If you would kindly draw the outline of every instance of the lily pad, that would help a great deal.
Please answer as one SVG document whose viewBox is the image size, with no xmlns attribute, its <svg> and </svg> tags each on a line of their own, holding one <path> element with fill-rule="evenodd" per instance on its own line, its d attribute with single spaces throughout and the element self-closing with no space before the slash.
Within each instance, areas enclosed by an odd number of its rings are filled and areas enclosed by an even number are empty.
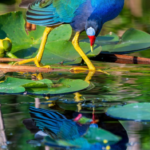
<svg viewBox="0 0 150 150">
<path fill-rule="evenodd" d="M 28 88 L 27 91 L 28 93 L 37 94 L 47 94 L 56 95 L 67 94 L 72 93 L 83 90 L 84 89 L 88 87 L 89 85 L 90 84 L 85 81 L 78 79 L 74 80 L 70 79 L 60 79 L 55 85 L 50 88 Z"/>
<path fill-rule="evenodd" d="M 68 140 L 70 141 L 62 140 L 54 140 L 47 136 L 47 137 L 44 138 L 44 144 L 50 146 L 50 147 L 65 148 L 65 149 L 69 148 L 77 150 L 78 149 L 84 148 L 89 149 L 91 145 L 87 142 L 87 140 L 81 137 L 74 140 Z"/>
<path fill-rule="evenodd" d="M 119 54 L 125 54 L 137 51 L 139 51 L 147 49 L 150 47 L 150 34 L 146 33 L 146 32 L 131 28 L 132 29 L 129 29 L 125 32 L 120 40 L 117 44 L 113 44 L 103 45 L 102 49 L 102 53 L 106 53 Z"/>
<path fill-rule="evenodd" d="M 88 150 L 92 149 L 92 147 L 96 144 L 100 144 L 96 146 L 98 147 L 96 148 L 100 149 L 105 148 L 108 144 L 110 144 L 108 145 L 113 144 L 119 141 L 121 138 L 105 130 L 97 128 L 91 128 L 87 131 L 86 135 L 85 135 L 82 137 L 77 138 L 73 140 L 69 140 L 65 141 L 63 139 L 61 140 L 54 140 L 49 137 L 48 136 L 44 138 L 44 144 L 47 145 L 51 146 L 51 147 L 55 146 L 56 147 L 69 148 L 74 147 L 74 149 L 81 149 L 83 148 Z M 104 145 L 103 141 L 106 140 L 109 142 L 105 144 Z"/>
<path fill-rule="evenodd" d="M 0 83 L 0 93 L 10 93 L 8 94 L 12 93 L 10 94 L 15 93 L 20 93 L 25 92 L 25 88 L 29 88 L 33 87 L 35 88 L 42 87 L 40 88 L 49 87 L 50 84 L 52 84 L 52 81 L 45 79 L 42 81 L 43 80 L 39 81 L 36 81 L 24 79 L 15 78 L 11 77 L 8 77 L 4 82 Z"/>
<path fill-rule="evenodd" d="M 95 44 L 95 50 L 98 47 L 102 46 L 102 54 L 125 54 L 137 51 L 139 51 L 147 49 L 150 47 L 150 42 L 149 44 L 150 38 L 150 34 L 147 33 L 143 31 L 131 28 L 126 31 L 120 39 L 116 34 L 112 33 L 107 35 L 97 37 Z M 87 42 L 88 42 L 88 39 L 85 39 L 82 41 Z"/>
<path fill-rule="evenodd" d="M 21 93 L 26 91 L 27 92 L 31 94 L 50 94 L 55 95 L 59 94 L 74 93 L 74 92 L 82 90 L 88 87 L 89 85 L 86 81 L 75 79 L 77 80 L 65 79 L 61 79 L 58 81 L 52 82 L 51 80 L 45 79 L 38 81 L 29 80 L 25 79 L 14 78 L 12 77 L 8 77 L 4 82 L 0 83 L 0 93 L 9 93 L 7 94 L 14 93 Z"/>
<path fill-rule="evenodd" d="M 23 87 L 19 87 L 11 85 L 2 85 L 0 88 L 0 93 L 4 93 L 2 94 L 6 93 L 4 94 L 8 93 L 10 94 L 17 93 L 21 93 L 25 92 L 25 88 Z M 1 84 L 0 83 L 0 85 L 1 85 Z"/>
<path fill-rule="evenodd" d="M 83 137 L 86 139 L 87 139 L 88 142 L 92 144 L 95 143 L 99 143 L 97 142 L 103 143 L 104 140 L 107 140 L 109 144 L 113 144 L 116 143 L 121 140 L 121 138 L 103 129 L 99 128 L 93 128 L 91 127 Z"/>
<path fill-rule="evenodd" d="M 45 27 L 37 26 L 36 30 L 27 33 L 24 26 L 25 22 L 22 12 L 13 12 L 0 16 L 0 39 L 7 37 L 11 39 L 13 44 L 11 52 L 15 55 L 20 58 L 29 58 L 34 57 L 37 53 L 38 49 L 40 45 L 43 34 Z M 90 44 L 88 38 L 80 41 L 80 45 L 81 47 L 88 57 L 92 57 L 98 55 L 102 50 L 102 53 L 114 53 L 118 54 L 127 53 L 148 49 L 150 46 L 150 35 L 147 33 L 139 30 L 133 29 L 128 29 L 124 34 L 121 39 L 114 33 L 102 36 L 98 36 L 95 43 L 94 48 L 94 52 L 90 52 Z M 54 29 L 49 35 L 42 59 L 42 63 L 46 65 L 51 64 L 58 64 L 62 63 L 67 64 L 76 64 L 81 63 L 82 59 L 78 53 L 75 50 L 70 40 L 72 36 L 72 30 L 71 26 L 67 24 L 64 24 Z"/>
<path fill-rule="evenodd" d="M 127 120 L 142 121 L 150 121 L 150 103 L 132 103 L 134 104 L 129 104 L 122 106 L 118 105 L 118 106 L 111 107 L 107 110 L 106 114 L 110 116 L 111 117 L 116 118 L 122 120 Z"/>
<path fill-rule="evenodd" d="M 27 33 L 25 30 L 25 21 L 22 12 L 13 12 L 3 15 L 0 16 L 0 39 L 7 37 L 11 39 L 13 46 L 11 52 L 15 55 L 20 58 L 30 58 L 35 56 L 37 52 L 40 45 L 43 34 L 45 27 L 39 26 L 37 26 L 35 31 L 32 31 Z M 69 41 L 72 35 L 72 29 L 70 25 L 65 24 L 56 28 L 49 34 L 43 56 L 42 61 L 43 64 L 58 64 L 63 62 L 69 64 L 81 63 L 82 59 L 78 53 L 75 50 L 71 42 L 72 41 Z M 94 55 L 95 56 L 100 53 L 101 49 L 100 48 L 91 53 L 90 49 L 90 45 L 87 43 L 82 43 L 81 46 L 86 54 Z"/>
</svg>

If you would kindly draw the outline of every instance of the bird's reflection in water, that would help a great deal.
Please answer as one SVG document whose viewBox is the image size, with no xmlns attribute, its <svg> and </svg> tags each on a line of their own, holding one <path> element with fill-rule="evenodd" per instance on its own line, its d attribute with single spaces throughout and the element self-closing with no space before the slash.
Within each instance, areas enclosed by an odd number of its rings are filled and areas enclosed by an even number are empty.
<svg viewBox="0 0 150 150">
<path fill-rule="evenodd" d="M 77 104 L 78 112 L 80 112 L 82 108 L 82 104 L 80 102 L 84 101 L 83 100 L 82 95 L 78 92 L 76 92 L 74 93 L 75 97 L 74 95 L 74 100 Z M 89 71 L 86 76 L 85 79 L 86 82 L 90 84 L 91 82 L 90 81 L 94 75 L 95 73 L 95 71 Z M 42 73 L 37 73 L 39 74 L 33 74 L 32 76 L 32 80 L 42 80 L 43 78 L 43 77 Z M 45 100 L 46 98 L 50 104 L 47 105 L 50 107 L 54 107 L 56 103 L 55 102 L 55 101 L 48 100 L 52 97 L 48 96 L 45 96 Z M 38 100 L 40 99 L 35 99 L 35 101 L 36 106 L 34 106 L 39 108 L 40 101 Z M 36 101 L 38 101 L 38 105 L 36 102 Z"/>
<path fill-rule="evenodd" d="M 60 140 L 63 140 L 63 142 L 66 140 L 72 140 L 80 138 L 85 134 L 89 127 L 100 128 L 102 128 L 112 133 L 121 137 L 122 137 L 122 140 L 117 143 L 118 144 L 111 145 L 111 149 L 116 150 L 126 150 L 126 144 L 128 140 L 127 134 L 125 130 L 118 120 L 113 119 L 107 116 L 103 113 L 95 113 L 95 111 L 93 107 L 93 111 L 87 111 L 86 109 L 86 114 L 82 107 L 81 103 L 83 100 L 82 96 L 79 92 L 75 92 L 77 93 L 74 93 L 74 100 L 77 104 L 78 111 L 77 112 L 64 110 L 57 105 L 48 105 L 52 108 L 49 110 L 38 108 L 40 107 L 40 103 L 39 99 L 35 99 L 35 107 L 30 107 L 30 113 L 32 118 L 30 119 L 25 119 L 23 122 L 27 129 L 31 131 L 34 135 L 34 139 L 28 141 L 28 144 L 35 145 L 33 146 L 38 146 L 42 144 L 44 144 L 57 149 L 67 149 L 65 148 L 73 149 L 77 149 L 75 150 L 82 149 L 91 150 L 91 149 L 95 150 L 99 150 L 104 148 L 104 147 L 108 149 L 110 148 L 106 146 L 108 145 L 103 145 L 99 143 L 94 144 L 90 144 L 86 141 L 82 141 L 84 139 L 81 139 L 82 143 L 82 146 L 79 148 L 71 146 L 65 146 L 60 144 Z M 85 79 L 86 82 L 90 83 L 90 81 L 95 72 L 88 72 L 88 73 Z M 80 119 L 82 118 L 84 117 L 89 118 L 84 121 L 85 122 L 80 123 Z M 38 74 L 37 79 L 39 80 L 43 79 L 42 74 Z M 63 115 L 55 111 L 57 106 L 57 110 L 59 110 L 63 111 Z M 51 138 L 48 139 L 44 142 L 45 139 L 49 134 Z M 47 148 L 49 147 L 44 147 Z"/>
<path fill-rule="evenodd" d="M 118 120 L 110 118 L 104 114 L 100 114 L 98 113 L 94 114 L 90 111 L 85 113 L 81 113 L 72 111 L 64 111 L 63 115 L 53 110 L 39 109 L 34 107 L 30 107 L 30 113 L 32 118 L 30 119 L 25 119 L 23 122 L 27 129 L 31 131 L 31 133 L 35 134 L 35 138 L 33 140 L 29 140 L 28 143 L 29 144 L 36 146 L 38 146 L 42 143 L 58 149 L 65 149 L 69 147 L 71 149 L 88 149 L 99 150 L 105 147 L 103 145 L 99 143 L 93 144 L 93 145 L 88 143 L 81 138 L 84 135 L 89 127 L 91 127 L 91 123 L 93 122 L 93 123 L 98 126 L 94 126 L 97 127 L 102 128 L 111 132 L 116 135 L 122 137 L 122 140 L 116 144 L 115 145 L 111 145 L 111 150 L 126 150 L 126 144 L 128 141 L 128 137 L 126 132 L 122 125 L 120 124 Z M 67 140 L 71 141 L 77 139 L 80 138 L 83 140 L 81 143 L 82 146 L 79 148 L 71 147 L 58 144 L 60 142 Z M 48 135 L 50 135 L 51 138 L 43 142 L 44 137 Z M 82 120 L 83 117 L 87 117 L 85 118 Z"/>
</svg>

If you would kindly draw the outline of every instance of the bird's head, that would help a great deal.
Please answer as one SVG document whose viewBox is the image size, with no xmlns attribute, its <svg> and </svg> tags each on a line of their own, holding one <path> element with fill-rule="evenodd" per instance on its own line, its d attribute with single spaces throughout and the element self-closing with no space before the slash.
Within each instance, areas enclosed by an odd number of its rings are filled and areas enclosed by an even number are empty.
<svg viewBox="0 0 150 150">
<path fill-rule="evenodd" d="M 95 42 L 96 38 L 100 32 L 102 27 L 102 21 L 99 17 L 93 16 L 95 17 L 89 17 L 86 24 L 85 28 L 87 36 L 88 36 L 90 41 L 91 51 L 93 51 L 93 46 Z"/>
</svg>

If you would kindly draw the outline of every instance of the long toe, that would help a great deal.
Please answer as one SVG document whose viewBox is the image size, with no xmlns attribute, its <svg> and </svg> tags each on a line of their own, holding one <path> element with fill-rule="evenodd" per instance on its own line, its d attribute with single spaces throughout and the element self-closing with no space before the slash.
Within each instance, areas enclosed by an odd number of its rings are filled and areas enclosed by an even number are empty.
<svg viewBox="0 0 150 150">
<path fill-rule="evenodd" d="M 69 70 L 73 73 L 80 73 L 85 72 L 89 70 L 86 66 L 86 68 L 82 67 L 74 67 Z"/>
<path fill-rule="evenodd" d="M 101 70 L 102 69 L 99 69 L 95 71 L 100 72 L 108 75 L 110 74 L 106 72 Z"/>
<path fill-rule="evenodd" d="M 34 58 L 30 58 L 32 59 L 27 59 L 20 61 L 17 62 L 12 65 L 20 65 L 25 64 L 30 62 L 34 62 Z"/>
<path fill-rule="evenodd" d="M 37 67 L 48 68 L 52 68 L 48 65 L 44 66 L 40 63 L 36 57 L 34 58 L 28 59 L 17 62 L 12 65 L 22 65 L 27 63 L 34 62 L 34 63 Z"/>
</svg>

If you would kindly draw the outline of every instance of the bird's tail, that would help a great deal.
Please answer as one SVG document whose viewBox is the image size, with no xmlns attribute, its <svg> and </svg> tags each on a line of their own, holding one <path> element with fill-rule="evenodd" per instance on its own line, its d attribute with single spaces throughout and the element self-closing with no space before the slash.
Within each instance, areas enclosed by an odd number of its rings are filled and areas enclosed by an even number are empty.
<svg viewBox="0 0 150 150">
<path fill-rule="evenodd" d="M 31 106 L 29 107 L 30 113 L 30 114 L 36 125 L 39 129 L 44 131 L 45 130 L 49 132 L 49 134 L 50 134 L 54 136 L 58 133 L 56 132 L 59 132 L 61 126 L 64 119 L 66 119 L 66 117 L 56 111 L 43 109 L 39 108 L 31 107 Z"/>
</svg>

